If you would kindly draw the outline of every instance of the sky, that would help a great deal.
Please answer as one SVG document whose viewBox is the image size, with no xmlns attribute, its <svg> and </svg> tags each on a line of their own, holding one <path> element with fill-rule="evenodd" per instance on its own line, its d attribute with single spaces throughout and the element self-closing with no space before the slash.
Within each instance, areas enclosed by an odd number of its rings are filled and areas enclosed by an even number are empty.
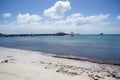
<svg viewBox="0 0 120 80">
<path fill-rule="evenodd" d="M 49 33 L 64 32 L 68 33 L 72 32 L 80 34 L 98 34 L 102 32 L 106 34 L 120 34 L 120 0 L 0 0 L 0 33 L 9 34 L 16 34 L 35 33 Z"/>
</svg>

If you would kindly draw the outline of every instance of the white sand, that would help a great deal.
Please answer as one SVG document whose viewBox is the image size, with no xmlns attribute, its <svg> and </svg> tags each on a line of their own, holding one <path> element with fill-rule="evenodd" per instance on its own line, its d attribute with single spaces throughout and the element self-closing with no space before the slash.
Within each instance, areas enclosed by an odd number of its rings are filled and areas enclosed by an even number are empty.
<svg viewBox="0 0 120 80">
<path fill-rule="evenodd" d="M 70 59 L 57 58 L 46 55 L 42 55 L 45 53 L 39 52 L 31 51 L 15 49 L 7 48 L 0 47 L 0 62 L 6 60 L 7 58 L 8 62 L 9 63 L 0 63 L 0 80 L 89 80 L 91 75 L 99 80 L 120 80 L 120 66 L 111 65 L 105 64 L 101 64 L 93 63 L 85 61 L 70 60 Z"/>
</svg>

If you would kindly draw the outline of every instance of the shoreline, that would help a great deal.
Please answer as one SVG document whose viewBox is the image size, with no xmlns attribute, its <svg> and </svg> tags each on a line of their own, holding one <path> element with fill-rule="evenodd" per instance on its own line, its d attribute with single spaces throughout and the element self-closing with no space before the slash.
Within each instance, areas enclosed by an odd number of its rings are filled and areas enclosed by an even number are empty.
<svg viewBox="0 0 120 80">
<path fill-rule="evenodd" d="M 94 63 L 101 64 L 108 64 L 113 65 L 120 66 L 120 63 L 114 62 L 102 61 L 89 59 L 84 59 L 73 57 L 68 56 L 64 56 L 54 55 L 56 56 L 51 56 L 53 57 L 60 58 L 69 59 L 81 61 L 85 61 Z"/>
<path fill-rule="evenodd" d="M 73 60 L 84 61 L 95 63 L 102 64 L 108 64 L 113 65 L 120 66 L 120 61 L 106 61 L 102 60 L 104 61 L 100 60 L 99 60 L 87 58 L 80 57 L 78 58 L 74 56 L 70 56 L 62 55 L 57 55 L 55 54 L 42 52 L 44 56 L 45 55 L 46 55 L 58 58 L 71 59 Z M 32 52 L 36 51 L 34 52 L 39 52 L 41 51 L 30 50 L 26 50 L 28 51 L 34 51 Z M 13 49 L 25 50 L 27 49 L 12 48 Z M 10 48 L 8 47 L 2 47 L 5 48 Z M 0 47 L 1 47 L 1 46 L 0 45 Z M 45 53 L 45 54 L 44 55 L 44 53 Z"/>
<path fill-rule="evenodd" d="M 119 80 L 120 78 L 120 67 L 116 65 L 106 64 L 100 64 L 86 61 L 70 59 L 68 57 L 68 59 L 60 57 L 58 58 L 54 56 L 46 55 L 45 56 L 43 52 L 32 51 L 9 48 L 1 47 L 0 48 L 0 79 L 3 80 L 81 80 L 89 80 L 91 76 L 98 80 Z M 1 61 L 5 61 L 3 60 L 7 60 L 9 61 L 5 63 L 5 62 L 2 63 Z"/>
</svg>

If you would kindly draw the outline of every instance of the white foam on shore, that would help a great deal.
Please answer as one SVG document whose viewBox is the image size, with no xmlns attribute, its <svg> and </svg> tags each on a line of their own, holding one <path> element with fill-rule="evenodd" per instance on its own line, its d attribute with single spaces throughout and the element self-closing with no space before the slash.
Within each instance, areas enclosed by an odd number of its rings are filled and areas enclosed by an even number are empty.
<svg viewBox="0 0 120 80">
<path fill-rule="evenodd" d="M 71 59 L 58 58 L 52 57 L 48 55 L 42 55 L 45 54 L 41 52 L 31 51 L 16 49 L 0 47 L 0 61 L 7 59 L 9 60 L 8 63 L 1 63 L 0 66 L 0 80 L 89 80 L 90 76 L 92 76 L 96 78 L 98 78 L 98 80 L 120 80 L 120 66 L 111 65 L 105 64 L 100 64 L 84 61 L 71 60 Z M 10 62 L 10 58 L 14 59 Z"/>
</svg>

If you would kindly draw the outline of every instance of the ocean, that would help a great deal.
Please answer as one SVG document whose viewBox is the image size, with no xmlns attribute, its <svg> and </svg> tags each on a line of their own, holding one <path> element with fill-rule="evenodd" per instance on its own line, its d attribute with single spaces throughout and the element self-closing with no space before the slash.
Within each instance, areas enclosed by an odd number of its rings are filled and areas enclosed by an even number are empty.
<svg viewBox="0 0 120 80">
<path fill-rule="evenodd" d="M 76 35 L 73 37 L 69 36 L 71 35 L 61 36 L 41 36 L 17 37 L 0 37 L 0 46 L 3 47 L 14 48 L 28 50 L 36 51 L 45 52 L 45 54 L 51 54 L 59 56 L 64 56 L 73 57 L 79 59 L 83 59 L 104 62 L 108 62 L 120 64 L 120 35 L 118 34 L 94 35 L 88 35 L 82 34 L 80 35 Z"/>
</svg>

